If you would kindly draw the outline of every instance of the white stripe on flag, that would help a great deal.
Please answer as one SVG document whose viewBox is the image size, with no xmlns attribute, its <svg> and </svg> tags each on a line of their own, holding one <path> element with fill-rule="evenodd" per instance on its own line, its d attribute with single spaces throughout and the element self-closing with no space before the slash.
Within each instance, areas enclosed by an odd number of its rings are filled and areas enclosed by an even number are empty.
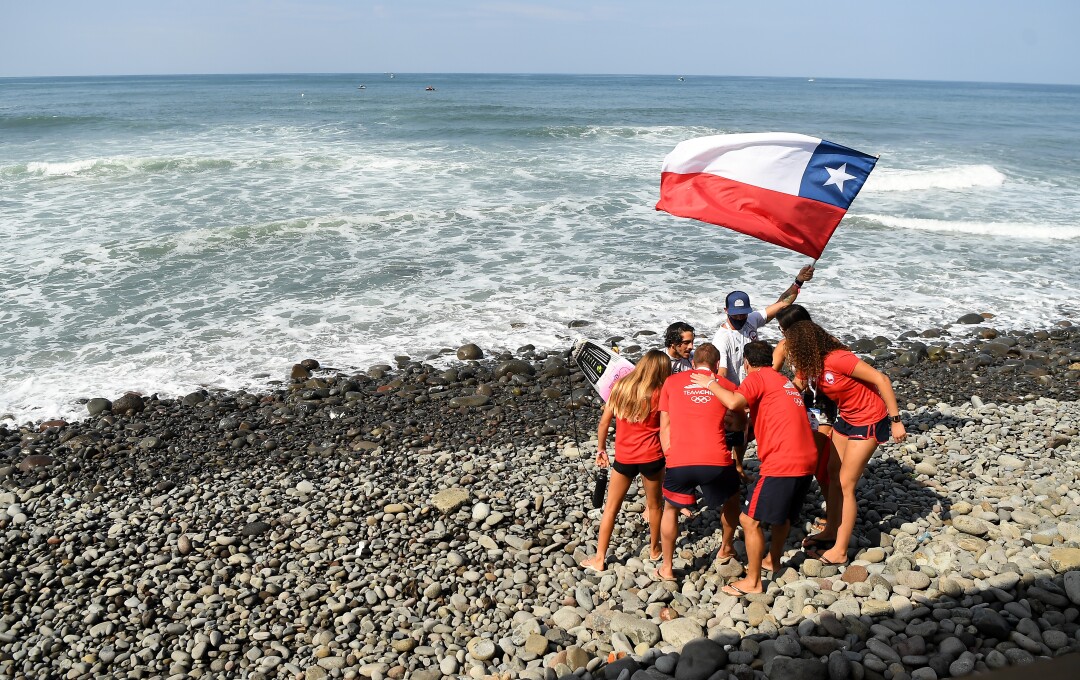
<svg viewBox="0 0 1080 680">
<path fill-rule="evenodd" d="M 696 138 L 682 142 L 665 158 L 662 171 L 680 174 L 706 173 L 763 188 L 797 196 L 807 166 L 821 139 L 794 133 L 748 133 L 744 134 L 719 135 Z"/>
</svg>

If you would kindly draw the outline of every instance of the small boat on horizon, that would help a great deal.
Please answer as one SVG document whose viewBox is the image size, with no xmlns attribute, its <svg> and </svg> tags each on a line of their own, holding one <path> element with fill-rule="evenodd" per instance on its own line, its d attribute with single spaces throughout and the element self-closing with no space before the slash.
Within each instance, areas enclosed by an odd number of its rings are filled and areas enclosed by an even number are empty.
<svg viewBox="0 0 1080 680">
<path fill-rule="evenodd" d="M 366 89 L 366 86 L 362 84 L 358 86 L 357 89 Z"/>
<path fill-rule="evenodd" d="M 435 87 L 428 85 L 425 89 L 425 91 L 435 91 L 436 89 Z"/>
</svg>

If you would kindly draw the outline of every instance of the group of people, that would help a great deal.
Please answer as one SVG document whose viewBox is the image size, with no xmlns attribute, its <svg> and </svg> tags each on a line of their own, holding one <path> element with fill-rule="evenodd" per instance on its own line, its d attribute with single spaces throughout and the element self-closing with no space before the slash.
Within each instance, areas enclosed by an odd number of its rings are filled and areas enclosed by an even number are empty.
<svg viewBox="0 0 1080 680">
<path fill-rule="evenodd" d="M 717 560 L 739 559 L 734 547 L 736 527 L 742 528 L 746 554 L 745 575 L 722 589 L 733 597 L 763 591 L 762 577 L 778 569 L 791 526 L 799 521 L 801 508 L 815 476 L 826 501 L 825 517 L 801 545 L 813 557 L 829 565 L 846 565 L 857 516 L 856 485 L 879 442 L 900 441 L 907 437 L 889 377 L 861 360 L 811 318 L 805 308 L 794 303 L 802 286 L 813 277 L 814 269 L 808 265 L 773 305 L 753 311 L 748 294 L 735 290 L 725 298 L 725 322 L 709 342 L 695 346 L 695 328 L 681 321 L 670 325 L 665 334 L 665 348 L 648 351 L 630 374 L 615 384 L 599 422 L 596 464 L 612 470 L 599 530 L 597 554 L 581 563 L 585 569 L 603 571 L 614 524 L 631 483 L 640 474 L 646 502 L 650 559 L 661 562 L 651 574 L 657 580 L 676 580 L 673 562 L 681 515 L 688 515 L 700 502 L 720 511 L 722 534 Z M 776 317 L 784 337 L 775 347 L 757 338 L 757 330 Z M 757 479 L 750 480 L 743 465 L 747 442 L 757 441 Z M 614 456 L 608 454 L 607 443 L 613 421 L 615 425 Z M 767 550 L 764 529 L 768 525 L 771 534 Z"/>
</svg>

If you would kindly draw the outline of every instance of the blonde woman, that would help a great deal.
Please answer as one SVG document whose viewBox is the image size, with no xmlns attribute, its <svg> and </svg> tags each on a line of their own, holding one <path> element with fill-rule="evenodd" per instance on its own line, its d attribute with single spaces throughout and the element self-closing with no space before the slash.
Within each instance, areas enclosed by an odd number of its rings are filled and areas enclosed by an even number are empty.
<svg viewBox="0 0 1080 680">
<path fill-rule="evenodd" d="M 658 407 L 660 390 L 671 371 L 671 360 L 663 351 L 653 350 L 645 354 L 634 370 L 615 384 L 598 425 L 598 449 L 595 463 L 599 467 L 612 467 L 612 472 L 605 505 L 599 529 L 597 554 L 581 563 L 586 570 L 604 571 L 606 554 L 616 519 L 630 485 L 637 475 L 641 474 L 645 492 L 650 538 L 650 559 L 661 557 L 660 528 L 662 509 L 662 489 L 665 462 L 659 436 L 660 418 Z M 609 459 L 606 446 L 613 418 L 616 422 L 615 451 L 614 460 Z"/>
</svg>

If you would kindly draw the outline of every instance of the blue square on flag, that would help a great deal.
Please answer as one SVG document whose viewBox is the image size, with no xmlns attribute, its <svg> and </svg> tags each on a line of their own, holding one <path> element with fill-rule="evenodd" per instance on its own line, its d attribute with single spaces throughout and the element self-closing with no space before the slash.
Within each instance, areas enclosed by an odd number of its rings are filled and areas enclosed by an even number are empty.
<svg viewBox="0 0 1080 680">
<path fill-rule="evenodd" d="M 799 193 L 800 197 L 809 198 L 839 207 L 846 210 L 863 185 L 877 161 L 876 157 L 827 141 L 823 139 L 815 149 L 803 175 Z"/>
</svg>

